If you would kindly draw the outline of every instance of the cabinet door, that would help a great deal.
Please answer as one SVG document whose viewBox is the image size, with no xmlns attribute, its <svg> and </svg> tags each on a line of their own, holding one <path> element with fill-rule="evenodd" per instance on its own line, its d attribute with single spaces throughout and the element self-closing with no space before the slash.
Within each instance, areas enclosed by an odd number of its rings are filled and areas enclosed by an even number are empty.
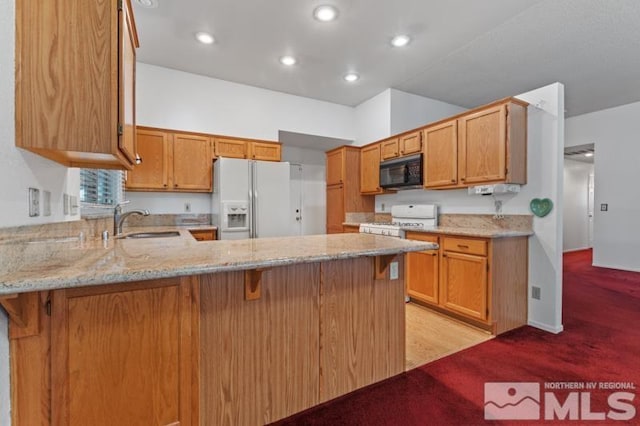
<svg viewBox="0 0 640 426">
<path fill-rule="evenodd" d="M 345 170 L 345 153 L 344 149 L 337 149 L 326 153 L 326 185 L 334 185 L 343 183 L 344 176 Z"/>
<path fill-rule="evenodd" d="M 422 150 L 422 139 L 421 132 L 416 132 L 400 137 L 400 154 L 401 156 L 413 154 L 418 153 Z"/>
<path fill-rule="evenodd" d="M 192 402 L 196 408 L 197 399 L 192 400 L 192 330 L 191 295 L 190 278 L 175 279 L 78 289 L 54 291 L 52 295 L 51 384 L 51 408 L 52 424 L 69 426 L 148 425 L 191 425 Z"/>
<path fill-rule="evenodd" d="M 459 176 L 461 183 L 472 184 L 487 182 L 504 181 L 506 177 L 506 135 L 507 131 L 506 120 L 507 109 L 505 104 L 502 104 L 459 118 L 460 145 L 459 166 Z"/>
<path fill-rule="evenodd" d="M 360 192 L 369 194 L 382 192 L 379 183 L 380 146 L 380 144 L 377 144 L 362 148 L 361 153 L 361 169 Z"/>
<path fill-rule="evenodd" d="M 210 149 L 210 142 L 208 137 L 183 134 L 174 134 L 173 139 L 173 186 L 174 190 L 194 191 L 211 191 L 212 187 L 212 163 Z"/>
<path fill-rule="evenodd" d="M 189 230 L 190 233 L 196 241 L 210 241 L 215 240 L 216 230 L 200 230 L 194 229 L 196 230 Z"/>
<path fill-rule="evenodd" d="M 137 129 L 138 153 L 143 161 L 131 171 L 127 172 L 126 187 L 127 190 L 164 190 L 168 188 L 168 174 L 169 148 L 171 135 L 167 132 Z"/>
<path fill-rule="evenodd" d="M 345 219 L 344 202 L 344 186 L 341 184 L 337 185 L 327 186 L 326 198 L 327 210 L 327 234 L 337 233 L 341 233 L 343 229 L 343 223 Z"/>
<path fill-rule="evenodd" d="M 437 304 L 439 299 L 438 291 L 439 277 L 439 259 L 437 250 L 428 250 L 430 251 L 413 252 L 406 254 L 406 270 L 407 290 L 410 297 L 415 298 L 421 301 L 430 303 Z"/>
<path fill-rule="evenodd" d="M 443 307 L 476 319 L 487 320 L 487 302 L 488 292 L 487 269 L 487 257 L 457 253 L 446 251 L 442 254 L 442 266 L 441 303 Z"/>
<path fill-rule="evenodd" d="M 119 10 L 119 52 L 121 56 L 120 63 L 121 68 L 119 74 L 119 129 L 118 144 L 120 150 L 131 164 L 135 164 L 136 154 L 135 109 L 135 83 L 136 43 L 131 18 L 132 14 L 128 2 Z"/>
<path fill-rule="evenodd" d="M 247 158 L 248 154 L 248 146 L 247 142 L 243 140 L 220 138 L 215 138 L 214 144 L 215 146 L 215 154 L 217 157 L 238 158 Z"/>
<path fill-rule="evenodd" d="M 428 188 L 454 185 L 458 183 L 457 175 L 458 173 L 458 148 L 457 121 L 454 120 L 434 126 L 428 128 L 424 130 L 424 186 Z"/>
<path fill-rule="evenodd" d="M 250 142 L 249 146 L 250 158 L 255 160 L 270 161 L 275 161 L 277 162 L 281 161 L 281 143 L 257 142 Z"/>
<path fill-rule="evenodd" d="M 397 138 L 390 140 L 381 142 L 381 160 L 384 160 L 398 157 L 399 153 L 399 141 Z"/>
<path fill-rule="evenodd" d="M 343 228 L 343 233 L 359 233 L 359 226 L 344 225 Z"/>
</svg>

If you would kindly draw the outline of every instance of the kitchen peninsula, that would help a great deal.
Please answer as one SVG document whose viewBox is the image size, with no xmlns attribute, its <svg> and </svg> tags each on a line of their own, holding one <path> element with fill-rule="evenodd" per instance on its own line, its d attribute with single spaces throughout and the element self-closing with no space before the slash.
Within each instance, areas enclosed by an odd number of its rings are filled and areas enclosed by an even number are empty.
<svg viewBox="0 0 640 426">
<path fill-rule="evenodd" d="M 404 281 L 402 264 L 404 253 L 437 247 L 433 244 L 362 234 L 346 234 L 231 241 L 197 241 L 184 229 L 177 237 L 148 239 L 72 240 L 44 239 L 0 244 L 0 302 L 10 315 L 12 417 L 14 425 L 50 424 L 63 425 L 138 425 L 265 424 L 404 371 Z M 392 278 L 390 270 L 401 272 Z"/>
</svg>

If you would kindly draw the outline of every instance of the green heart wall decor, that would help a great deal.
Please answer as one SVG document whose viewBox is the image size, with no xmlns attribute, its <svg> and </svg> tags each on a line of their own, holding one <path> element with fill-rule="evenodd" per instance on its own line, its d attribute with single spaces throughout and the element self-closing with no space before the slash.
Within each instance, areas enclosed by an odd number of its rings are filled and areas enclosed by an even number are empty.
<svg viewBox="0 0 640 426">
<path fill-rule="evenodd" d="M 543 217 L 547 215 L 552 211 L 553 207 L 553 203 L 550 199 L 546 198 L 542 199 L 536 198 L 531 200 L 530 205 L 530 209 L 533 213 L 535 215 L 539 217 Z"/>
</svg>

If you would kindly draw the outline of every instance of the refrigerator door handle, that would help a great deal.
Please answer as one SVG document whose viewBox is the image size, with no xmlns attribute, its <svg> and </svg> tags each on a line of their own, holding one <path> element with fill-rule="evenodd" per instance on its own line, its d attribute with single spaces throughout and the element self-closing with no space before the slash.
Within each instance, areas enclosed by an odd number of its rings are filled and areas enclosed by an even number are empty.
<svg viewBox="0 0 640 426">
<path fill-rule="evenodd" d="M 254 197 L 252 181 L 253 174 L 251 165 L 250 163 L 248 169 L 247 167 L 249 177 L 248 182 L 249 180 L 249 189 L 248 193 L 249 201 L 249 215 L 248 219 L 249 233 L 249 238 L 254 238 L 254 228 L 253 224 L 254 216 L 253 211 Z"/>
<path fill-rule="evenodd" d="M 253 179 L 252 183 L 253 193 L 254 194 L 253 199 L 254 203 L 253 207 L 253 211 L 254 223 L 253 221 L 254 229 L 254 234 L 253 238 L 258 238 L 259 234 L 258 223 L 258 216 L 259 194 L 257 190 L 257 183 L 258 179 L 257 172 L 257 165 L 255 161 L 251 161 L 252 168 L 253 172 Z"/>
</svg>

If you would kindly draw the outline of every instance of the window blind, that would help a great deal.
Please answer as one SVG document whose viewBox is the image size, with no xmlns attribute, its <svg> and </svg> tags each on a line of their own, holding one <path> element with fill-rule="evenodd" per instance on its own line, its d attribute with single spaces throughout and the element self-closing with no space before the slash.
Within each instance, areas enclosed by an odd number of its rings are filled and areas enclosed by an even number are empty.
<svg viewBox="0 0 640 426">
<path fill-rule="evenodd" d="M 80 169 L 80 200 L 83 207 L 87 207 L 114 206 L 124 199 L 124 172 L 117 170 L 93 169 Z"/>
</svg>

